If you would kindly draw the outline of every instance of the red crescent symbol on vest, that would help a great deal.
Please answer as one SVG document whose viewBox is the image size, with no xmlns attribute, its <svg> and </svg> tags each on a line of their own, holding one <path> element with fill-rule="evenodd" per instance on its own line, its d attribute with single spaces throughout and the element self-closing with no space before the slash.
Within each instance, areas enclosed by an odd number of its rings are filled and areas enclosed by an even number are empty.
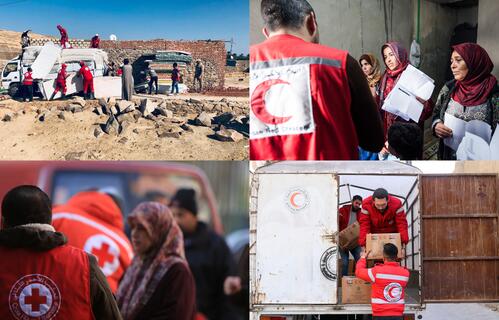
<svg viewBox="0 0 499 320">
<path fill-rule="evenodd" d="M 253 112 L 258 119 L 264 123 L 276 125 L 284 123 L 290 120 L 292 116 L 284 117 L 280 117 L 272 115 L 266 108 L 265 103 L 265 95 L 268 90 L 274 85 L 279 84 L 289 84 L 291 83 L 278 79 L 274 79 L 270 80 L 267 80 L 259 84 L 255 89 L 252 95 L 251 100 L 251 108 Z"/>
<path fill-rule="evenodd" d="M 300 206 L 298 205 L 294 202 L 295 197 L 300 194 L 299 192 L 295 192 L 291 195 L 290 200 L 291 205 L 297 208 Z"/>
<path fill-rule="evenodd" d="M 392 287 L 388 290 L 388 294 L 391 298 L 395 299 L 398 297 L 395 297 L 392 293 L 393 290 L 397 288 L 396 287 Z"/>
</svg>

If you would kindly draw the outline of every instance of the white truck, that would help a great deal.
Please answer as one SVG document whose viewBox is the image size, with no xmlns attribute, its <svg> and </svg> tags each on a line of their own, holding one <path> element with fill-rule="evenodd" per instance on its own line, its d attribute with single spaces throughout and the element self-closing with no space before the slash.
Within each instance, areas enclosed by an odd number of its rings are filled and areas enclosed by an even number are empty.
<svg viewBox="0 0 499 320">
<path fill-rule="evenodd" d="M 499 199 L 497 174 L 475 175 L 464 174 L 428 175 L 409 165 L 395 162 L 300 162 L 286 161 L 259 167 L 252 176 L 250 202 L 250 308 L 252 320 L 275 319 L 319 319 L 318 314 L 327 319 L 359 319 L 372 312 L 369 304 L 342 304 L 338 263 L 339 257 L 335 234 L 338 230 L 338 208 L 350 202 L 353 195 L 370 196 L 375 188 L 383 187 L 403 202 L 409 226 L 409 241 L 402 264 L 410 270 L 410 279 L 406 292 L 405 319 L 499 319 Z"/>
<path fill-rule="evenodd" d="M 34 88 L 35 94 L 46 99 L 51 96 L 55 88 L 54 84 L 59 70 L 62 63 L 67 64 L 67 72 L 69 76 L 67 80 L 68 95 L 82 90 L 82 82 L 81 77 L 76 77 L 76 74 L 80 68 L 80 61 L 84 61 L 90 68 L 94 77 L 94 87 L 98 87 L 95 82 L 100 82 L 106 71 L 108 58 L 107 53 L 100 49 L 89 48 L 79 49 L 64 49 L 50 42 L 42 46 L 31 46 L 25 48 L 23 54 L 9 61 L 5 66 L 2 72 L 1 79 L 1 85 L 3 89 L 6 89 L 11 97 L 16 97 L 22 84 L 23 76 L 29 66 L 33 69 L 33 76 L 36 84 Z M 118 77 L 106 77 L 106 85 L 114 89 L 111 95 L 121 95 L 121 79 Z M 114 87 L 119 86 L 119 91 Z M 96 91 L 96 98 L 99 95 Z M 56 98 L 60 96 L 59 93 Z"/>
</svg>

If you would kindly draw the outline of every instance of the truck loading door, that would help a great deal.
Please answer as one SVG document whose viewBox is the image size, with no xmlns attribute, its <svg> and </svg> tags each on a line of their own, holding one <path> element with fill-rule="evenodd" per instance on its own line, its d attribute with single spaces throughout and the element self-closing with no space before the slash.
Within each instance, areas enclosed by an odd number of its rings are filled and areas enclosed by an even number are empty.
<svg viewBox="0 0 499 320">
<path fill-rule="evenodd" d="M 337 178 L 330 174 L 259 174 L 257 183 L 253 185 L 252 196 L 256 196 L 256 205 L 252 205 L 252 232 L 256 234 L 254 246 L 256 257 L 252 266 L 252 287 L 251 304 L 261 305 L 276 304 L 298 305 L 313 304 L 337 304 L 337 244 L 332 241 L 333 234 L 337 229 Z"/>
<path fill-rule="evenodd" d="M 422 222 L 423 284 L 422 290 L 423 302 L 474 302 L 499 301 L 499 275 L 498 212 L 497 175 L 453 175 L 451 176 L 422 176 L 420 185 Z"/>
</svg>

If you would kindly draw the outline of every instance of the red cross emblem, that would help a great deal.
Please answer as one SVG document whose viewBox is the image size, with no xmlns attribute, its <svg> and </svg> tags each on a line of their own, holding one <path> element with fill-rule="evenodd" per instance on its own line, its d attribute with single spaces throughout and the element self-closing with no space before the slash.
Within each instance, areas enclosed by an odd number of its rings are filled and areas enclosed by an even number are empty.
<svg viewBox="0 0 499 320">
<path fill-rule="evenodd" d="M 54 281 L 47 277 L 39 274 L 32 274 L 20 278 L 11 288 L 9 296 L 9 305 L 11 313 L 15 319 L 21 320 L 22 319 L 34 318 L 42 320 L 51 319 L 56 315 L 60 308 L 61 302 L 61 296 L 58 288 Z"/>
<path fill-rule="evenodd" d="M 97 257 L 98 263 L 105 276 L 110 276 L 118 269 L 120 264 L 119 259 L 120 253 L 120 249 L 114 240 L 107 236 L 103 234 L 97 234 L 87 239 L 84 246 L 84 250 L 92 254 Z"/>
</svg>

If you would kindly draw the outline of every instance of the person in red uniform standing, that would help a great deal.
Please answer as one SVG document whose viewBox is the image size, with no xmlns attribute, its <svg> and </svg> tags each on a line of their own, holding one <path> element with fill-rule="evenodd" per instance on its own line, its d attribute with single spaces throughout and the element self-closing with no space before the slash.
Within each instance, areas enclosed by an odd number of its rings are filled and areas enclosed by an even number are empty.
<svg viewBox="0 0 499 320">
<path fill-rule="evenodd" d="M 400 233 L 402 245 L 402 256 L 405 256 L 405 247 L 408 242 L 408 225 L 402 202 L 398 199 L 388 194 L 387 189 L 379 188 L 374 191 L 373 195 L 365 199 L 362 204 L 361 214 L 359 220 L 360 226 L 359 245 L 365 248 L 367 234 L 374 233 Z"/>
<path fill-rule="evenodd" d="M 339 217 L 339 232 L 343 231 L 346 228 L 350 225 L 353 224 L 359 220 L 359 218 L 362 202 L 362 197 L 356 194 L 352 199 L 351 204 L 342 206 L 338 211 Z M 349 253 L 351 253 L 356 263 L 359 260 L 361 252 L 361 248 L 362 247 L 358 246 L 353 249 L 349 250 L 345 250 L 339 249 L 342 261 L 342 276 L 348 276 L 348 267 Z"/>
<path fill-rule="evenodd" d="M 23 100 L 26 101 L 33 101 L 33 84 L 34 82 L 32 74 L 32 69 L 28 68 L 26 73 L 24 73 L 23 84 Z"/>
<path fill-rule="evenodd" d="M 49 100 L 52 100 L 59 90 L 61 93 L 61 98 L 65 97 L 67 91 L 66 80 L 68 76 L 66 72 L 67 65 L 63 63 L 59 72 L 56 81 L 56 86 L 54 91 Z"/>
<path fill-rule="evenodd" d="M 358 145 L 367 151 L 377 152 L 382 149 L 384 140 L 380 116 L 364 75 L 356 60 L 345 51 L 325 46 L 319 44 L 319 32 L 315 13 L 307 0 L 261 0 L 261 12 L 265 25 L 263 32 L 267 40 L 250 48 L 251 85 L 250 92 L 251 101 L 250 118 L 250 159 L 255 160 L 351 160 L 358 159 Z"/>
<path fill-rule="evenodd" d="M 83 77 L 83 87 L 84 99 L 95 99 L 94 95 L 93 76 L 91 71 L 89 67 L 85 65 L 84 61 L 80 61 L 80 65 L 81 67 L 78 73 Z M 88 96 L 87 97 L 87 92 L 89 92 Z"/>
<path fill-rule="evenodd" d="M 114 294 L 117 290 L 119 281 L 130 264 L 133 257 L 133 252 L 131 244 L 124 232 L 124 225 L 122 213 L 115 196 L 97 191 L 87 191 L 78 193 L 68 200 L 66 204 L 55 207 L 53 217 L 53 225 L 57 231 L 64 233 L 68 238 L 68 244 L 84 250 L 96 256 L 99 266 L 106 277 Z"/>
<path fill-rule="evenodd" d="M 75 319 L 82 320 L 105 319 L 122 319 L 115 301 L 104 276 L 98 267 L 95 257 L 67 244 L 65 235 L 56 231 L 51 225 L 51 203 L 49 197 L 37 187 L 24 185 L 13 188 L 4 197 L 2 203 L 2 227 L 0 234 L 0 319 L 12 320 L 17 319 Z"/>
<path fill-rule="evenodd" d="M 375 267 L 368 269 L 366 267 L 369 252 L 363 254 L 357 263 L 356 272 L 356 277 L 372 283 L 371 301 L 373 320 L 403 320 L 403 314 L 405 306 L 404 295 L 405 297 L 405 289 L 409 280 L 409 271 L 405 268 L 400 266 L 397 260 L 398 250 L 396 246 L 390 243 L 386 243 L 383 248 L 384 263 L 375 265 Z"/>
<path fill-rule="evenodd" d="M 60 44 L 62 48 L 66 49 L 71 47 L 69 43 L 69 38 L 66 29 L 61 26 L 62 25 L 57 25 L 57 29 L 59 30 L 61 38 L 60 39 Z"/>
<path fill-rule="evenodd" d="M 100 43 L 100 39 L 98 34 L 95 34 L 94 38 L 93 36 L 91 40 L 90 48 L 99 48 Z"/>
</svg>

